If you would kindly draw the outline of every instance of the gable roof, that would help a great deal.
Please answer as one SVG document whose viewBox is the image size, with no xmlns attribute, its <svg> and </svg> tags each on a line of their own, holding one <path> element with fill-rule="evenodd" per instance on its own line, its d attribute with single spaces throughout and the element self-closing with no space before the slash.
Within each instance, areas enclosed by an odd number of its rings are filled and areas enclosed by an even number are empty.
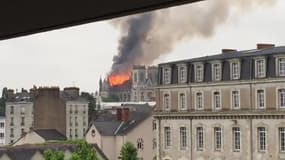
<svg viewBox="0 0 285 160">
<path fill-rule="evenodd" d="M 66 140 L 66 137 L 57 131 L 58 130 L 53 129 L 38 129 L 33 131 L 38 134 L 40 136 L 47 141 L 57 140 L 61 141 L 62 140 Z"/>
<path fill-rule="evenodd" d="M 126 121 L 118 121 L 117 118 L 116 111 L 112 110 L 106 110 L 101 112 L 93 123 L 100 134 L 104 136 L 109 136 L 124 135 L 128 133 L 142 122 L 152 115 L 152 108 L 146 104 L 142 105 L 138 105 L 124 106 L 125 107 L 129 107 L 131 108 L 129 112 L 129 120 L 125 122 Z"/>
</svg>

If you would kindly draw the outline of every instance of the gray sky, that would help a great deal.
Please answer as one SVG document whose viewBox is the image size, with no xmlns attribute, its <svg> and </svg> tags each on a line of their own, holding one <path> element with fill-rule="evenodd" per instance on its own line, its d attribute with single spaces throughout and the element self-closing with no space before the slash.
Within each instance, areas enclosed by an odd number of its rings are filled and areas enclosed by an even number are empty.
<svg viewBox="0 0 285 160">
<path fill-rule="evenodd" d="M 94 92 L 98 87 L 98 82 L 100 75 L 103 77 L 108 73 L 112 64 L 112 58 L 117 52 L 118 41 L 120 33 L 109 21 L 104 21 L 58 30 L 52 31 L 4 41 L 0 41 L 0 88 L 6 87 L 14 89 L 30 88 L 34 85 L 39 86 L 76 86 L 80 87 L 82 91 L 87 91 Z M 220 25 L 213 36 L 209 38 L 197 37 L 189 41 L 184 40 L 176 45 L 175 49 L 166 55 L 155 60 L 155 64 L 163 62 L 183 59 L 220 53 L 221 48 L 235 48 L 239 50 L 253 49 L 258 42 L 274 43 L 278 46 L 285 45 L 285 0 L 278 0 L 272 7 L 259 7 L 245 13 L 240 13 L 232 12 L 228 20 L 224 24 Z"/>
</svg>

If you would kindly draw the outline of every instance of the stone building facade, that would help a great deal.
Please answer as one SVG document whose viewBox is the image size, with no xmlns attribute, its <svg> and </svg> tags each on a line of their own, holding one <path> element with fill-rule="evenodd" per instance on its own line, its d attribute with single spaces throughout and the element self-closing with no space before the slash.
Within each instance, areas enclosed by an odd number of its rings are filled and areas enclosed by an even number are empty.
<svg viewBox="0 0 285 160">
<path fill-rule="evenodd" d="M 6 144 L 14 143 L 17 140 L 32 129 L 55 129 L 63 135 L 67 137 L 67 139 L 83 139 L 88 126 L 88 101 L 84 98 L 80 96 L 79 92 L 79 88 L 73 87 L 66 88 L 62 91 L 57 87 L 45 87 L 43 88 L 31 89 L 29 93 L 27 91 L 14 94 L 11 89 L 8 95 L 8 101 L 6 104 L 6 125 L 5 129 L 6 133 L 5 138 Z"/>
<path fill-rule="evenodd" d="M 5 144 L 5 137 L 6 133 L 5 135 L 5 129 L 6 123 L 5 122 L 6 120 L 4 116 L 0 116 L 0 146 L 6 145 Z"/>
<path fill-rule="evenodd" d="M 285 158 L 285 124 L 284 120 L 285 116 L 285 47 L 276 47 L 270 44 L 258 44 L 256 49 L 244 51 L 228 50 L 223 50 L 222 54 L 162 64 L 159 65 L 159 85 L 157 88 L 157 109 L 154 116 L 157 122 L 158 131 L 157 136 L 158 141 L 157 154 L 158 159 L 167 160 L 222 160 L 226 159 L 241 160 L 280 160 Z"/>
</svg>

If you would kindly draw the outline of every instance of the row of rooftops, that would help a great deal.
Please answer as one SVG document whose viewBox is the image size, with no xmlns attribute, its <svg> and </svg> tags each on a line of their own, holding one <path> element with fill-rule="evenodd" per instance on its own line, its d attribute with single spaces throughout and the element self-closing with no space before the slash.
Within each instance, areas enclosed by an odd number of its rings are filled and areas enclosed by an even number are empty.
<svg viewBox="0 0 285 160">
<path fill-rule="evenodd" d="M 61 92 L 59 87 L 42 87 L 36 88 L 38 87 L 33 87 L 28 91 L 24 89 L 21 90 L 21 92 L 17 92 L 15 93 L 13 89 L 8 89 L 7 102 L 33 102 L 37 97 L 42 96 L 55 96 L 60 98 L 66 101 L 76 100 L 77 101 L 86 101 L 86 99 L 80 96 L 80 89 L 76 87 L 68 87 L 64 88 Z"/>
<path fill-rule="evenodd" d="M 238 58 L 245 57 L 264 56 L 274 54 L 280 54 L 285 53 L 285 46 L 280 46 L 276 47 L 275 44 L 266 44 L 258 43 L 256 49 L 246 50 L 239 51 L 235 49 L 222 49 L 222 52 L 219 54 L 215 54 L 210 56 L 206 56 L 177 61 L 169 62 L 165 63 L 161 63 L 159 66 L 169 65 L 173 64 L 186 63 L 191 63 L 209 61 L 218 60 L 222 60 Z"/>
</svg>

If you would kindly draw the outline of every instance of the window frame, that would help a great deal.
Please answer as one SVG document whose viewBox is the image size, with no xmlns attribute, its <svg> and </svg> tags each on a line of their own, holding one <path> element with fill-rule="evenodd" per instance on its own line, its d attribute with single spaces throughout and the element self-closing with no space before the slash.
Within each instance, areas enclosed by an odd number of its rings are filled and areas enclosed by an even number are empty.
<svg viewBox="0 0 285 160">
<path fill-rule="evenodd" d="M 214 111 L 218 111 L 222 110 L 222 94 L 220 90 L 216 90 L 212 92 L 212 106 Z M 220 105 L 218 109 L 217 107 L 217 103 L 216 105 L 217 100 L 219 101 L 219 105 Z M 218 93 L 219 99 L 215 99 L 217 98 L 216 97 L 215 93 Z"/>
<path fill-rule="evenodd" d="M 163 107 L 164 111 L 171 111 L 171 98 L 170 93 L 164 93 L 163 96 Z M 168 101 L 166 98 L 168 97 Z M 167 100 L 167 102 L 165 101 Z M 169 107 L 166 107 L 167 106 Z"/>
<path fill-rule="evenodd" d="M 163 67 L 163 84 L 167 84 L 165 85 L 171 84 L 171 75 L 172 77 L 171 72 L 171 67 Z M 167 74 L 167 78 L 166 76 Z"/>
<path fill-rule="evenodd" d="M 279 127 L 278 130 L 278 134 L 279 148 L 279 152 L 281 153 L 285 153 L 285 127 Z M 282 130 L 283 133 L 282 132 L 283 135 L 283 141 L 282 143 L 281 129 L 283 129 L 283 132 Z M 283 148 L 282 146 L 283 144 Z"/>
<path fill-rule="evenodd" d="M 241 150 L 242 142 L 241 138 L 242 138 L 241 132 L 241 128 L 237 126 L 235 127 L 233 127 L 232 130 L 232 142 L 233 152 L 240 152 Z M 238 136 L 240 137 L 236 138 L 237 134 Z M 237 129 L 239 130 L 234 130 Z"/>
<path fill-rule="evenodd" d="M 262 127 L 264 126 L 260 127 L 257 127 L 257 146 L 258 152 L 262 152 L 263 153 L 267 151 L 267 132 L 266 127 Z M 261 131 L 260 129 L 265 129 Z M 265 135 L 260 135 L 263 134 Z"/>
<path fill-rule="evenodd" d="M 180 144 L 179 142 L 180 146 L 180 150 L 186 150 L 188 145 L 187 140 L 188 139 L 187 134 L 187 128 L 185 126 L 181 126 L 180 128 L 179 126 L 179 134 L 180 132 L 179 136 L 180 134 L 179 138 L 180 136 L 179 140 Z M 182 130 L 183 129 L 185 130 Z"/>
<path fill-rule="evenodd" d="M 223 136 L 222 127 L 214 127 L 214 151 L 219 152 L 221 152 L 223 148 Z M 218 128 L 219 130 L 219 131 L 217 130 Z M 220 134 L 217 134 L 218 133 Z"/>
<path fill-rule="evenodd" d="M 233 59 L 229 61 L 230 65 L 230 79 L 233 80 L 239 80 L 241 76 L 241 63 L 239 59 Z M 237 72 L 235 75 L 234 71 L 234 67 L 233 64 L 237 64 Z"/>
<path fill-rule="evenodd" d="M 231 90 L 231 105 L 232 109 L 237 110 L 241 108 L 241 99 L 240 90 L 236 89 L 235 90 Z M 238 106 L 235 106 L 235 101 L 234 92 L 237 92 L 238 100 Z"/>
<path fill-rule="evenodd" d="M 195 93 L 195 109 L 199 111 L 204 110 L 204 96 L 202 91 L 199 91 Z M 201 108 L 198 107 L 198 101 L 199 103 L 198 96 L 199 92 L 201 95 Z"/>
<path fill-rule="evenodd" d="M 256 103 L 256 108 L 259 109 L 263 110 L 266 109 L 266 90 L 263 88 L 260 88 L 256 89 L 256 93 L 255 91 L 256 97 L 255 95 Z M 263 91 L 263 108 L 260 104 L 262 103 L 260 103 L 260 99 L 258 91 Z"/>
<path fill-rule="evenodd" d="M 203 151 L 204 149 L 204 128 L 200 126 L 196 128 L 196 147 L 197 151 Z"/>
<path fill-rule="evenodd" d="M 256 58 L 255 59 L 255 78 L 259 79 L 260 78 L 266 78 L 267 69 L 266 66 L 267 68 L 266 58 L 264 57 L 258 57 Z M 258 62 L 263 62 L 263 72 L 260 71 L 260 67 Z"/>
<path fill-rule="evenodd" d="M 196 63 L 195 65 L 194 63 L 194 68 L 195 78 L 195 82 L 203 82 L 204 78 L 204 64 L 202 63 Z M 201 68 L 198 68 L 199 67 Z"/>
<path fill-rule="evenodd" d="M 180 84 L 187 83 L 187 79 L 188 75 L 187 72 L 188 68 L 186 64 L 177 64 L 178 70 L 178 79 Z"/>
<path fill-rule="evenodd" d="M 278 108 L 279 109 L 285 109 L 285 88 L 281 87 L 282 88 L 277 88 L 277 95 L 276 93 L 277 97 L 276 95 L 277 102 L 276 100 Z M 281 89 L 282 90 L 284 91 L 283 97 L 284 95 L 283 99 L 284 97 L 283 102 L 283 107 L 282 104 L 282 98 L 280 94 Z"/>
<path fill-rule="evenodd" d="M 222 63 L 220 62 L 213 62 L 211 66 L 212 70 L 212 80 L 215 81 L 221 81 L 222 79 Z"/>
<path fill-rule="evenodd" d="M 275 56 L 276 71 L 276 76 L 279 77 L 284 77 L 285 75 L 285 67 L 284 69 L 283 67 L 284 71 L 282 72 L 281 72 L 280 68 L 281 70 L 280 60 L 284 59 L 282 60 L 284 60 L 284 65 L 285 65 L 285 56 L 283 55 L 279 55 Z M 284 68 L 285 66 L 283 66 Z"/>
<path fill-rule="evenodd" d="M 166 149 L 170 149 L 171 147 L 171 142 L 172 144 L 171 139 L 171 130 L 170 126 L 165 126 L 164 129 L 164 148 Z"/>
<path fill-rule="evenodd" d="M 187 99 L 186 92 L 179 92 L 178 94 L 179 106 L 179 110 L 182 111 L 186 111 L 187 109 Z M 183 105 L 182 106 L 183 103 L 181 98 L 183 98 L 180 96 L 184 95 L 184 108 L 182 107 Z"/>
</svg>

